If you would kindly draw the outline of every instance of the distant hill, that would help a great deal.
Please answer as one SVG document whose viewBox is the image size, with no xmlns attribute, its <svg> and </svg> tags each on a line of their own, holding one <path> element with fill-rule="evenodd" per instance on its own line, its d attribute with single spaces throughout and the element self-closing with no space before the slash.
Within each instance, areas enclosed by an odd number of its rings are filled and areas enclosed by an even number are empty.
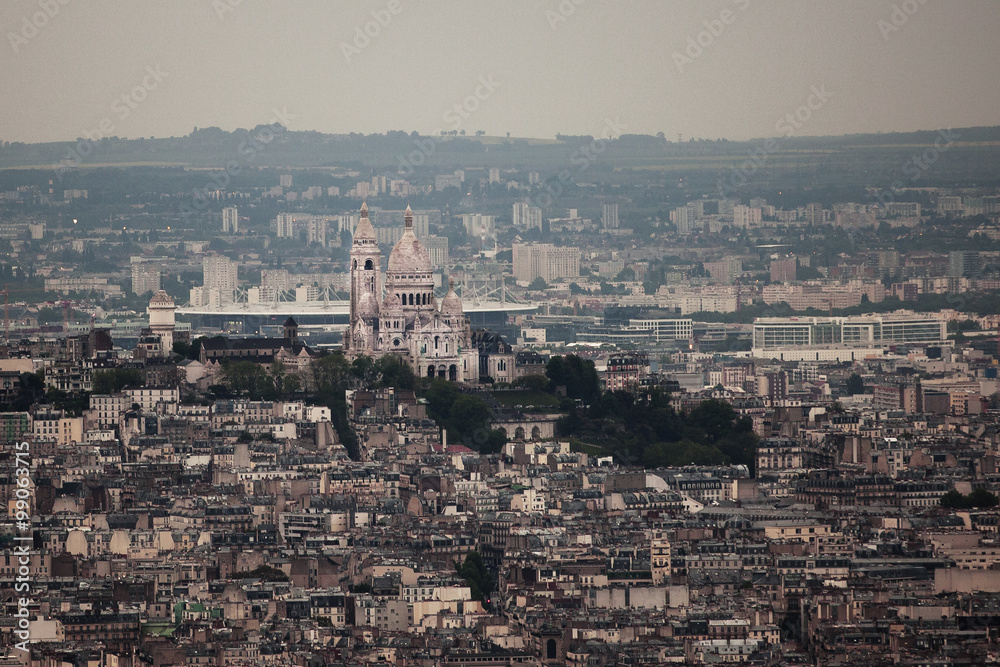
<svg viewBox="0 0 1000 667">
<path fill-rule="evenodd" d="M 185 137 L 124 139 L 113 137 L 95 141 L 28 144 L 13 142 L 0 144 L 0 168 L 9 169 L 84 169 L 106 166 L 167 166 L 193 168 L 222 168 L 231 163 L 243 168 L 350 168 L 407 174 L 421 168 L 521 168 L 545 172 L 566 169 L 581 171 L 598 164 L 600 169 L 660 170 L 695 175 L 700 179 L 721 179 L 751 159 L 756 161 L 751 180 L 774 180 L 786 172 L 797 175 L 811 172 L 820 183 L 830 179 L 867 184 L 894 178 L 907 162 L 936 143 L 933 176 L 950 182 L 983 184 L 996 182 L 1000 169 L 1000 127 L 956 128 L 950 131 L 954 140 L 946 144 L 938 131 L 816 137 L 796 136 L 738 142 L 725 140 L 693 140 L 677 143 L 660 136 L 628 134 L 606 141 L 586 136 L 558 136 L 556 140 L 464 136 L 426 137 L 400 131 L 369 135 L 356 134 L 338 135 L 307 131 L 287 131 L 279 126 L 226 131 L 216 127 L 196 129 Z"/>
</svg>

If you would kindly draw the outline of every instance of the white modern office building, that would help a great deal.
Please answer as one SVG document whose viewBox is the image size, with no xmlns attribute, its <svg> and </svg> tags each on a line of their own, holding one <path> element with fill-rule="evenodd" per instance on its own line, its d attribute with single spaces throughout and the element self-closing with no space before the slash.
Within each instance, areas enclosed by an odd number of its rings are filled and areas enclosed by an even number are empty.
<svg viewBox="0 0 1000 667">
<path fill-rule="evenodd" d="M 754 321 L 753 344 L 753 356 L 788 361 L 852 361 L 874 356 L 882 356 L 893 346 L 915 345 L 920 347 L 948 345 L 946 320 L 913 314 L 909 315 L 868 315 L 849 317 L 814 317 L 758 318 Z"/>
</svg>

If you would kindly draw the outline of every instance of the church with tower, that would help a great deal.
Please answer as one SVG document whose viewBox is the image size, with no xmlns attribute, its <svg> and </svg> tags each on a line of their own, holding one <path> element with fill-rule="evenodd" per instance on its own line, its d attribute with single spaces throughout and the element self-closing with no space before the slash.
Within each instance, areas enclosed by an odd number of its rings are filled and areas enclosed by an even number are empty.
<svg viewBox="0 0 1000 667">
<path fill-rule="evenodd" d="M 391 251 L 383 282 L 380 251 L 375 231 L 369 218 L 367 204 L 363 202 L 360 213 L 361 217 L 354 233 L 350 255 L 350 324 L 344 335 L 344 352 L 351 358 L 363 355 L 378 358 L 388 354 L 395 355 L 406 361 L 418 376 L 444 378 L 452 381 L 474 383 L 479 381 L 479 352 L 473 343 L 470 325 L 464 314 L 462 302 L 450 280 L 447 294 L 438 302 L 434 294 L 433 274 L 430 256 L 413 232 L 413 213 L 408 205 L 404 215 L 405 232 Z"/>
</svg>

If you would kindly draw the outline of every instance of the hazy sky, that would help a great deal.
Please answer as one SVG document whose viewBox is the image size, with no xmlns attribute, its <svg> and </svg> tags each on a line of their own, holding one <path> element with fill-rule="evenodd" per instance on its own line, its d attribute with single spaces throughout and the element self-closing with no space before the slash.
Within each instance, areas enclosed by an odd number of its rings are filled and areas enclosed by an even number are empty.
<svg viewBox="0 0 1000 667">
<path fill-rule="evenodd" d="M 430 133 L 445 129 L 551 138 L 557 133 L 601 135 L 610 120 L 618 132 L 729 139 L 782 135 L 791 125 L 778 126 L 784 115 L 798 113 L 793 132 L 801 136 L 1000 124 L 1000 86 L 996 86 L 1000 49 L 1000 3 L 995 0 L 520 0 L 371 0 L 338 2 L 311 0 L 171 0 L 124 2 L 116 0 L 1 0 L 0 91 L 0 140 L 34 142 L 72 139 L 101 127 L 123 137 L 186 135 L 196 126 L 249 127 L 283 118 L 290 129 L 338 133 L 401 130 Z"/>
</svg>

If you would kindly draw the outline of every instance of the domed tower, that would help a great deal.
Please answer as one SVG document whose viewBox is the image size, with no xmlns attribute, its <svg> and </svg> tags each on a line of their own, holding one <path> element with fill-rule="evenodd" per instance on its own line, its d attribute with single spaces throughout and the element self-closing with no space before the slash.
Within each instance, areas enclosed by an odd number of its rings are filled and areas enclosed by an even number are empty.
<svg viewBox="0 0 1000 667">
<path fill-rule="evenodd" d="M 441 302 L 440 311 L 440 315 L 445 322 L 450 326 L 457 329 L 464 324 L 464 311 L 461 299 L 456 293 L 454 289 L 454 279 L 449 276 L 449 288 L 448 292 Z"/>
<path fill-rule="evenodd" d="M 378 325 L 378 304 L 382 293 L 381 276 L 381 256 L 375 231 L 368 216 L 367 202 L 363 202 L 360 211 L 361 217 L 353 236 L 350 258 L 350 326 L 349 335 L 345 336 L 345 349 L 357 354 L 367 353 L 377 335 Z M 358 350 L 359 343 L 363 346 Z"/>
<path fill-rule="evenodd" d="M 413 213 L 408 205 L 404 214 L 404 234 L 390 253 L 386 277 L 386 288 L 399 296 L 407 324 L 412 323 L 419 314 L 431 314 L 436 306 L 433 290 L 433 274 L 429 254 L 413 233 Z"/>
</svg>

